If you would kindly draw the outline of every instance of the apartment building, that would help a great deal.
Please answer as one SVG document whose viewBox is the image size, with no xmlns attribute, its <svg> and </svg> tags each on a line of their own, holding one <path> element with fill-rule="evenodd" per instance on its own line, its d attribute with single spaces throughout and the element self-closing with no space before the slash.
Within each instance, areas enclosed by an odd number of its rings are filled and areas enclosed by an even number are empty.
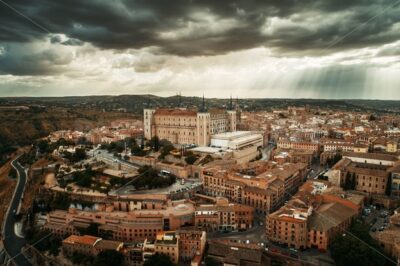
<svg viewBox="0 0 400 266">
<path fill-rule="evenodd" d="M 328 250 L 330 244 L 337 235 L 345 232 L 347 228 L 351 225 L 353 218 L 357 216 L 358 212 L 352 208 L 347 206 L 342 203 L 332 202 L 327 203 L 322 203 L 308 219 L 308 228 L 307 247 L 311 248 L 315 248 L 319 250 L 326 251 Z"/>
<path fill-rule="evenodd" d="M 384 230 L 373 233 L 372 236 L 379 244 L 385 251 L 385 253 L 396 259 L 398 261 L 400 261 L 400 215 L 398 208 L 390 218 L 388 228 Z"/>
<path fill-rule="evenodd" d="M 251 207 L 239 204 L 231 203 L 225 198 L 218 197 L 216 203 L 217 204 L 203 204 L 196 207 L 195 216 L 195 224 L 196 228 L 209 232 L 218 231 L 229 231 L 244 230 L 252 228 L 253 224 L 254 214 L 253 216 L 254 209 Z"/>
<path fill-rule="evenodd" d="M 197 261 L 200 257 L 200 261 L 205 251 L 206 241 L 206 232 L 204 231 L 192 229 L 181 228 L 177 232 L 179 243 L 179 257 L 180 261 L 188 262 L 193 260 Z"/>
<path fill-rule="evenodd" d="M 363 153 L 345 152 L 347 153 L 343 153 L 343 158 L 347 158 L 351 160 L 352 162 L 369 164 L 378 165 L 394 166 L 396 162 L 400 161 L 399 160 L 399 157 L 394 155 L 382 153 Z"/>
<path fill-rule="evenodd" d="M 82 236 L 76 235 L 71 235 L 62 241 L 62 250 L 65 256 L 70 256 L 76 253 L 94 257 L 103 251 L 112 250 L 120 252 L 123 256 L 123 265 L 141 266 L 149 257 L 155 254 L 163 254 L 169 257 L 173 263 L 177 264 L 178 262 L 189 263 L 194 266 L 198 266 L 204 254 L 206 242 L 206 232 L 193 229 L 181 229 L 178 231 L 159 231 L 154 239 L 145 239 L 140 242 L 122 242 L 102 239 L 101 237 L 86 235 Z"/>
<path fill-rule="evenodd" d="M 399 199 L 400 197 L 400 165 L 399 165 L 390 169 L 391 175 L 391 188 L 390 195 L 392 198 L 396 198 Z"/>
<path fill-rule="evenodd" d="M 385 194 L 390 180 L 390 173 L 387 171 L 389 167 L 368 164 L 362 163 L 352 163 L 346 168 L 347 172 L 346 179 L 350 179 L 354 178 L 355 184 L 355 190 L 373 194 Z"/>
<path fill-rule="evenodd" d="M 386 151 L 390 153 L 396 153 L 398 150 L 398 140 L 389 140 L 386 145 L 387 145 L 386 147 Z"/>
<path fill-rule="evenodd" d="M 328 176 L 328 180 L 334 185 L 340 187 L 341 187 L 345 184 L 347 171 L 346 170 L 352 162 L 348 159 L 347 158 L 343 158 L 332 167 L 326 174 Z"/>
<path fill-rule="evenodd" d="M 320 149 L 320 147 L 319 143 L 302 141 L 292 141 L 283 139 L 279 139 L 277 143 L 277 148 L 282 149 L 302 150 L 306 151 L 310 151 L 315 153 L 315 154 L 319 153 Z"/>
<path fill-rule="evenodd" d="M 108 250 L 121 251 L 123 248 L 124 243 L 117 241 L 105 240 L 99 237 L 86 235 L 82 236 L 75 235 L 71 235 L 62 241 L 62 250 L 65 255 L 70 256 L 75 252 L 91 256 L 97 256 L 100 252 Z"/>
<path fill-rule="evenodd" d="M 231 201 L 236 203 L 248 205 L 254 208 L 256 212 L 266 214 L 282 205 L 286 198 L 290 198 L 290 195 L 295 193 L 297 189 L 301 184 L 305 176 L 307 165 L 302 163 L 278 165 L 276 163 L 259 161 L 250 163 L 227 169 L 219 167 L 213 167 L 204 169 L 202 173 L 202 179 L 204 192 L 208 195 L 226 197 Z"/>
<path fill-rule="evenodd" d="M 328 182 L 307 181 L 287 204 L 275 212 L 268 215 L 266 219 L 266 235 L 268 239 L 274 242 L 283 244 L 297 249 L 314 248 L 325 251 L 329 248 L 329 245 L 337 234 L 341 233 L 349 227 L 353 218 L 359 214 L 364 197 L 356 195 L 348 197 L 340 188 L 333 186 Z"/>
<path fill-rule="evenodd" d="M 188 202 L 176 202 L 162 209 L 146 210 L 135 210 L 131 212 L 107 210 L 109 211 L 87 211 L 70 208 L 68 211 L 56 210 L 47 214 L 47 222 L 43 227 L 61 237 L 73 234 L 79 234 L 78 228 L 86 228 L 93 224 L 99 224 L 98 230 L 100 235 L 106 235 L 114 240 L 125 241 L 140 241 L 146 239 L 155 239 L 157 233 L 166 230 L 176 230 L 183 226 L 194 225 L 194 215 L 195 209 L 193 204 Z"/>
<path fill-rule="evenodd" d="M 304 163 L 308 165 L 309 166 L 311 166 L 313 158 L 314 158 L 314 153 L 313 151 L 301 150 L 284 150 L 278 149 L 273 151 L 273 160 L 280 164 L 291 163 Z"/>
<path fill-rule="evenodd" d="M 399 160 L 396 156 L 382 153 L 343 153 L 343 159 L 338 162 L 327 174 L 330 181 L 337 185 L 350 189 L 354 189 L 365 193 L 396 196 L 396 190 L 398 190 L 398 179 L 396 174 L 398 171 L 398 162 Z"/>
<path fill-rule="evenodd" d="M 146 139 L 150 139 L 155 136 L 157 136 L 161 139 L 166 139 L 175 144 L 183 145 L 192 144 L 199 146 L 209 146 L 211 135 L 226 132 L 231 132 L 236 131 L 237 118 L 235 110 L 211 109 L 207 111 L 203 108 L 199 111 L 195 109 L 177 108 L 170 109 L 164 108 L 159 108 L 157 109 L 144 109 L 144 135 Z"/>
<path fill-rule="evenodd" d="M 206 232 L 192 229 L 181 229 L 177 231 L 163 231 L 159 232 L 154 240 L 146 239 L 143 244 L 143 261 L 146 261 L 147 259 L 155 254 L 162 254 L 168 256 L 174 264 L 178 264 L 180 262 L 185 263 L 189 263 L 194 266 L 199 266 L 205 250 L 206 238 Z"/>
<path fill-rule="evenodd" d="M 309 212 L 307 206 L 301 207 L 295 209 L 289 208 L 282 208 L 275 212 L 270 214 L 267 219 L 266 234 L 269 240 L 278 243 L 284 243 L 291 247 L 298 249 L 305 249 L 307 246 L 307 219 Z"/>
<path fill-rule="evenodd" d="M 173 231 L 168 231 L 164 232 L 158 232 L 154 243 L 154 253 L 157 254 L 163 254 L 169 257 L 174 264 L 178 263 L 179 261 L 179 247 L 178 238 L 175 232 Z"/>
</svg>

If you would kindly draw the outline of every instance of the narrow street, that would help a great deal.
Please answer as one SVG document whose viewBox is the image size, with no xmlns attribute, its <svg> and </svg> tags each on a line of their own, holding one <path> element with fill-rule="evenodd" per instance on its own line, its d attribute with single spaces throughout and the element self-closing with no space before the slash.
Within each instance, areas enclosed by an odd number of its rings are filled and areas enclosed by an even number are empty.
<svg viewBox="0 0 400 266">
<path fill-rule="evenodd" d="M 262 158 L 259 160 L 266 161 L 270 160 L 271 154 L 274 148 L 274 145 L 270 144 L 267 145 L 267 146 L 261 149 L 262 154 Z"/>
</svg>

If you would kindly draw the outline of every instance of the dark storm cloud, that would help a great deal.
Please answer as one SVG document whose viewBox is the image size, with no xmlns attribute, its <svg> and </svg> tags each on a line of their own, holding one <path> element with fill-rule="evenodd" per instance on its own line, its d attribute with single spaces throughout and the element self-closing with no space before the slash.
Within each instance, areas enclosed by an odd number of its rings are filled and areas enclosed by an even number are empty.
<svg viewBox="0 0 400 266">
<path fill-rule="evenodd" d="M 27 75 L 50 75 L 62 72 L 65 68 L 73 59 L 72 53 L 61 53 L 56 49 L 47 49 L 37 52 L 27 49 L 28 45 L 10 45 L 2 48 L 2 53 L 0 56 L 0 74 Z"/>
<path fill-rule="evenodd" d="M 394 2 L 393 0 L 370 1 L 364 0 L 274 0 L 270 1 L 260 0 L 224 1 L 208 0 L 190 1 L 178 0 L 170 1 L 160 0 L 112 1 L 88 0 L 84 1 L 72 0 L 44 0 L 28 1 L 18 0 L 11 2 L 13 6 L 56 34 L 65 34 L 72 40 L 62 43 L 66 45 L 78 45 L 82 42 L 88 42 L 101 48 L 112 49 L 141 48 L 151 46 L 159 46 L 164 53 L 187 56 L 198 55 L 212 55 L 261 46 L 273 48 L 282 53 L 301 53 L 305 51 L 309 54 L 316 54 Z M 384 14 L 353 33 L 332 48 L 355 48 L 392 42 L 399 38 L 400 33 L 392 28 L 400 20 L 398 7 L 389 10 Z M 0 41 L 7 42 L 11 41 L 28 42 L 35 38 L 43 38 L 45 32 L 17 14 L 2 6 L 0 10 Z M 282 25 L 268 35 L 265 32 L 269 19 L 276 17 L 294 23 L 287 25 Z M 162 33 L 169 32 L 173 34 L 186 29 L 184 36 L 177 34 L 175 38 L 163 38 Z M 209 30 L 206 23 L 208 18 L 214 21 L 215 31 Z M 224 20 L 230 22 L 232 26 L 217 30 Z M 321 15 L 320 21 L 309 20 L 316 14 Z M 202 12 L 204 19 L 192 16 L 197 12 Z M 334 14 L 344 14 L 335 18 Z M 189 27 L 195 25 L 194 29 Z"/>
</svg>

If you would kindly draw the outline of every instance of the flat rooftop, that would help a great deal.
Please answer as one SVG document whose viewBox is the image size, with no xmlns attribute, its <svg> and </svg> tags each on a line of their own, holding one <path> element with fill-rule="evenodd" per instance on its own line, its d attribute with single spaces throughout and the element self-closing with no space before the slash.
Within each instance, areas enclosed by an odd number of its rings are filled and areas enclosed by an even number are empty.
<svg viewBox="0 0 400 266">
<path fill-rule="evenodd" d="M 224 150 L 223 148 L 211 147 L 197 147 L 195 148 L 190 149 L 191 151 L 205 153 L 213 154 L 218 153 L 222 150 L 223 152 Z"/>
<path fill-rule="evenodd" d="M 232 132 L 228 132 L 216 134 L 211 136 L 213 138 L 229 139 L 233 138 L 237 138 L 249 135 L 250 134 L 255 134 L 251 131 L 236 131 Z"/>
</svg>

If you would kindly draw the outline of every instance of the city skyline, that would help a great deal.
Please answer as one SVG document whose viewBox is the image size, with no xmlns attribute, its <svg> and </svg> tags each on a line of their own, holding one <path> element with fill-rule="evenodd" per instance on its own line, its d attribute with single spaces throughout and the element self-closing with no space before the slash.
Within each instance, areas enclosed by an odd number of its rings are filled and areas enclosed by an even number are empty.
<svg viewBox="0 0 400 266">
<path fill-rule="evenodd" d="M 205 96 L 209 98 L 227 98 L 231 95 L 241 98 L 304 98 L 327 99 L 400 99 L 400 66 L 398 58 L 400 47 L 400 19 L 397 15 L 400 10 L 400 1 L 386 0 L 366 5 L 364 1 L 302 1 L 289 1 L 258 1 L 196 2 L 176 1 L 166 4 L 154 1 L 112 2 L 107 1 L 67 2 L 38 1 L 34 4 L 23 1 L 0 1 L 0 97 L 13 96 L 68 96 L 146 94 L 172 96 L 179 92 L 186 96 Z"/>
</svg>

